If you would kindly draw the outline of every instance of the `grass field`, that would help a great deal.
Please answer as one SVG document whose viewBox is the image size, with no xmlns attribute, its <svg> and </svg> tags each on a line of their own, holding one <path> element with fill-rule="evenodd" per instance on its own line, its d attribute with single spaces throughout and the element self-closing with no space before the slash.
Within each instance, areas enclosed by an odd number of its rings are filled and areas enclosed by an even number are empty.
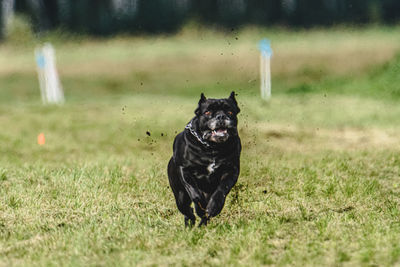
<svg viewBox="0 0 400 267">
<path fill-rule="evenodd" d="M 175 36 L 151 37 L 118 37 L 100 40 L 78 37 L 48 36 L 56 48 L 58 65 L 67 100 L 64 106 L 41 106 L 33 56 L 34 39 L 11 38 L 0 46 L 0 266 L 148 266 L 259 265 L 330 266 L 391 266 L 400 264 L 400 90 L 400 28 L 335 29 L 302 31 L 247 29 L 225 33 L 189 27 Z M 172 151 L 173 138 L 191 118 L 201 91 L 212 97 L 226 97 L 235 89 L 241 109 L 239 125 L 243 148 L 239 181 L 228 197 L 222 213 L 205 228 L 185 229 L 168 184 L 166 166 Z M 266 36 L 271 39 L 274 51 L 273 66 L 273 99 L 268 105 L 258 98 L 258 60 L 257 41 Z M 36 136 L 43 131 L 47 144 L 39 147 Z"/>
</svg>

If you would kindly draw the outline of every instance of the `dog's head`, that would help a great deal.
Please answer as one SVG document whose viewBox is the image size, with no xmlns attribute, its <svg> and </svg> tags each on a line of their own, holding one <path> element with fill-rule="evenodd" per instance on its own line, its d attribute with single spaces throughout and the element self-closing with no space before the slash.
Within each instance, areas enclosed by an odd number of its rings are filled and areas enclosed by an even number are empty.
<svg viewBox="0 0 400 267">
<path fill-rule="evenodd" d="M 198 105 L 198 107 L 195 111 L 196 116 L 199 122 L 199 130 L 203 138 L 203 139 L 216 143 L 221 143 L 225 142 L 232 136 L 237 136 L 237 115 L 240 111 L 235 98 L 235 94 L 233 91 L 228 98 L 220 99 L 207 99 L 202 92 Z"/>
</svg>

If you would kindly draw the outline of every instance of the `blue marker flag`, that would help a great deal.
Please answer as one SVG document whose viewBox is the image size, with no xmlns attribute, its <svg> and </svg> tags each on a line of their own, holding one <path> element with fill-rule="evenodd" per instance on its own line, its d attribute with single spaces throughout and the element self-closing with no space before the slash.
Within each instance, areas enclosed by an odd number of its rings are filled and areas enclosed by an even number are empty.
<svg viewBox="0 0 400 267">
<path fill-rule="evenodd" d="M 266 56 L 271 57 L 273 53 L 272 48 L 271 50 L 270 40 L 266 39 L 262 39 L 259 43 L 259 48 L 263 55 Z"/>
<path fill-rule="evenodd" d="M 41 53 L 39 54 L 38 54 L 36 58 L 37 64 L 40 67 L 38 68 L 42 68 L 42 70 L 45 66 L 45 59 L 43 54 Z"/>
</svg>

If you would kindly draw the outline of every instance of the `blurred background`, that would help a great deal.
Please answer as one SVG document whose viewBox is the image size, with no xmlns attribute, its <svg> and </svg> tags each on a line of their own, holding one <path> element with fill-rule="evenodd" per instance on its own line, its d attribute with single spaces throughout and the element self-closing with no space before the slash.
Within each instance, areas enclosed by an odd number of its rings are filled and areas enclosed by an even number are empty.
<svg viewBox="0 0 400 267">
<path fill-rule="evenodd" d="M 400 2 L 393 0 L 332 0 L 314 1 L 292 0 L 219 0 L 215 1 L 175 0 L 56 0 L 1 0 L 0 81 L 0 103 L 4 110 L 4 140 L 15 140 L 2 147 L 6 153 L 20 149 L 28 155 L 40 148 L 33 141 L 40 132 L 48 131 L 47 135 L 60 142 L 47 144 L 45 148 L 55 153 L 46 155 L 67 157 L 56 149 L 73 152 L 79 150 L 95 153 L 98 146 L 123 154 L 129 152 L 130 146 L 139 146 L 150 154 L 154 147 L 141 146 L 143 140 L 150 142 L 156 140 L 169 151 L 170 137 L 189 120 L 201 91 L 211 97 L 226 97 L 234 89 L 241 102 L 245 123 L 254 125 L 251 136 L 259 136 L 264 130 L 277 132 L 301 128 L 313 131 L 324 128 L 358 130 L 362 139 L 364 127 L 393 127 L 399 120 L 397 102 L 400 98 L 399 56 L 400 42 L 399 26 Z M 41 105 L 37 65 L 34 54 L 35 49 L 48 41 L 55 49 L 57 69 L 65 96 L 64 106 Z M 269 38 L 274 52 L 272 59 L 272 99 L 267 103 L 260 99 L 260 53 L 257 43 L 264 38 Z M 93 138 L 93 129 L 101 133 L 93 144 L 80 145 L 89 137 Z M 262 131 L 255 124 L 270 125 Z M 127 129 L 122 139 L 119 129 Z M 30 139 L 25 139 L 21 132 L 31 135 Z M 147 133 L 156 132 L 157 139 Z"/>
<path fill-rule="evenodd" d="M 369 23 L 395 23 L 400 15 L 400 2 L 393 0 L 314 0 L 310 1 L 296 0 L 209 0 L 202 1 L 190 0 L 154 0 L 150 1 L 138 0 L 3 0 L 2 15 L 7 16 L 15 12 L 26 15 L 32 22 L 35 31 L 46 31 L 61 28 L 72 32 L 99 35 L 110 35 L 118 33 L 172 33 L 177 31 L 186 23 L 191 20 L 201 24 L 218 26 L 222 28 L 228 29 L 245 25 L 271 26 L 276 25 L 295 27 L 330 26 L 342 23 L 363 25 Z M 2 19 L 4 33 L 5 19 Z"/>
<path fill-rule="evenodd" d="M 309 92 L 322 89 L 327 90 L 326 86 L 316 86 L 315 82 L 327 81 L 330 75 L 341 75 L 339 80 L 374 68 L 394 57 L 398 48 L 397 24 L 400 14 L 400 3 L 394 0 L 328 0 L 314 1 L 292 0 L 220 0 L 216 1 L 174 0 L 80 0 L 1 0 L 0 25 L 1 46 L 0 73 L 4 84 L 1 99 L 20 99 L 26 96 L 26 100 L 37 93 L 36 71 L 31 54 L 37 45 L 49 42 L 56 46 L 58 67 L 68 98 L 72 99 L 76 96 L 101 92 L 113 93 L 130 92 L 164 93 L 184 95 L 198 94 L 199 90 L 222 91 L 237 88 L 245 94 L 258 92 L 259 70 L 257 43 L 261 38 L 270 38 L 275 52 L 272 69 L 274 92 Z M 393 90 L 383 88 L 378 94 L 394 95 Z M 363 89 L 362 94 L 377 94 L 376 90 Z M 361 88 L 350 87 L 346 91 L 361 93 Z M 20 84 L 29 80 L 29 87 Z"/>
<path fill-rule="evenodd" d="M 360 128 L 385 125 L 392 126 L 397 122 L 397 101 L 400 97 L 399 59 L 400 39 L 399 29 L 400 3 L 393 0 L 332 0 L 314 1 L 292 0 L 219 0 L 215 1 L 175 0 L 79 0 L 1 0 L 0 83 L 0 103 L 22 117 L 7 121 L 14 124 L 19 120 L 21 129 L 44 112 L 58 122 L 60 115 L 72 117 L 64 120 L 79 130 L 80 125 L 74 118 L 76 109 L 85 109 L 79 114 L 88 116 L 80 122 L 86 125 L 100 122 L 95 113 L 105 111 L 104 123 L 112 123 L 118 130 L 126 122 L 127 136 L 135 136 L 134 140 L 148 138 L 148 127 L 159 133 L 173 133 L 192 116 L 178 116 L 173 127 L 169 122 L 171 117 L 152 118 L 158 107 L 166 114 L 175 112 L 190 113 L 201 91 L 212 97 L 225 97 L 233 90 L 237 91 L 249 123 L 269 123 L 279 129 L 284 126 L 308 128 Z M 64 106 L 41 106 L 39 83 L 34 49 L 48 42 L 55 46 L 56 64 L 66 101 Z M 274 52 L 272 59 L 272 100 L 267 104 L 260 99 L 259 57 L 258 42 L 264 38 L 269 38 Z M 47 117 L 34 129 L 24 129 L 35 133 L 52 126 Z M 65 129 L 59 125 L 49 132 L 61 135 L 65 134 Z M 16 129 L 10 128 L 9 139 L 17 138 Z M 109 138 L 114 138 L 116 132 L 109 129 Z M 109 149 L 114 149 L 110 142 L 102 142 Z M 65 149 L 77 142 L 71 140 Z M 393 112 L 380 112 L 382 107 Z M 21 144 L 28 141 L 21 137 Z M 21 112 L 28 107 L 29 112 Z M 130 125 L 140 127 L 135 130 Z"/>
</svg>

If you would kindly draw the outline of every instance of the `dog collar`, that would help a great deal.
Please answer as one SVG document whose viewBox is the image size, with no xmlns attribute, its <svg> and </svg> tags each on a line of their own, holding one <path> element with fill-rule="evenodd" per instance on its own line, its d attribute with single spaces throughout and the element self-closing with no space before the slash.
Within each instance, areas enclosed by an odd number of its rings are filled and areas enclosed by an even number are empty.
<svg viewBox="0 0 400 267">
<path fill-rule="evenodd" d="M 207 147 L 211 147 L 210 146 L 206 141 L 202 139 L 192 127 L 192 121 L 191 121 L 186 125 L 185 129 L 188 129 L 190 132 L 199 142 Z"/>
</svg>

